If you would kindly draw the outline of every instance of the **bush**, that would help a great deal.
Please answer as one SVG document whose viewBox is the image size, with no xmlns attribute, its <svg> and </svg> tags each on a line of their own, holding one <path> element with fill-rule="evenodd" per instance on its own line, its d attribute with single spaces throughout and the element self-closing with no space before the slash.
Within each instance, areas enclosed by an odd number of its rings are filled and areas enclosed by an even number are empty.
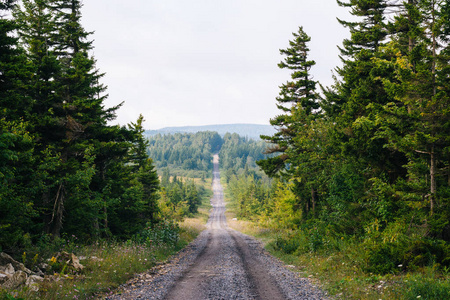
<svg viewBox="0 0 450 300">
<path fill-rule="evenodd" d="M 444 241 L 438 240 L 421 239 L 410 242 L 404 257 L 405 264 L 411 268 L 427 266 L 434 264 L 437 264 L 441 266 L 449 266 L 450 262 L 450 246 L 446 243 Z"/>
<path fill-rule="evenodd" d="M 409 279 L 407 285 L 406 294 L 404 295 L 404 299 L 409 300 L 418 299 L 437 300 L 446 299 L 450 299 L 450 284 L 448 280 L 443 280 L 435 278 L 430 278 L 423 276 L 418 276 L 415 278 Z"/>
<path fill-rule="evenodd" d="M 300 230 L 296 231 L 295 233 L 283 236 L 278 236 L 273 243 L 273 247 L 277 250 L 282 251 L 287 254 L 293 254 L 291 253 L 299 254 L 307 252 L 316 252 L 324 248 L 325 244 L 324 234 L 318 228 L 314 227 L 315 228 Z"/>
<path fill-rule="evenodd" d="M 412 270 L 423 267 L 435 265 L 439 267 L 448 267 L 450 264 L 450 246 L 445 242 L 441 240 L 422 239 L 412 240 L 408 240 L 403 241 L 379 243 L 373 245 L 368 248 L 366 256 L 366 271 L 378 274 L 396 273 L 399 271 L 407 269 Z"/>
<path fill-rule="evenodd" d="M 135 242 L 149 246 L 155 246 L 160 247 L 161 245 L 165 245 L 172 246 L 176 245 L 179 240 L 180 236 L 180 229 L 177 223 L 165 220 L 156 224 L 152 224 L 148 223 L 145 229 L 138 234 L 134 238 Z"/>
<path fill-rule="evenodd" d="M 273 247 L 278 251 L 282 251 L 287 254 L 291 254 L 295 252 L 300 246 L 300 241 L 294 237 L 284 237 L 278 236 L 273 243 Z"/>
<path fill-rule="evenodd" d="M 399 250 L 398 243 L 380 243 L 374 245 L 368 250 L 366 260 L 366 271 L 377 274 L 395 273 L 395 272 L 399 271 L 399 266 L 402 266 L 402 255 Z"/>
</svg>

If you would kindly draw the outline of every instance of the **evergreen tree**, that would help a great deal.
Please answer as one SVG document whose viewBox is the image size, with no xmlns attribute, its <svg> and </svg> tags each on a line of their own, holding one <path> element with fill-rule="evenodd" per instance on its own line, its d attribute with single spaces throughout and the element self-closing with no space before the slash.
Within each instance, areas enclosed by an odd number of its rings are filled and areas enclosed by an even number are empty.
<svg viewBox="0 0 450 300">
<path fill-rule="evenodd" d="M 143 127 L 144 116 L 140 115 L 136 123 L 132 123 L 129 127 L 136 134 L 135 142 L 131 150 L 131 161 L 134 165 L 134 171 L 140 184 L 142 185 L 144 207 L 140 213 L 140 217 L 147 222 L 155 222 L 157 214 L 159 213 L 158 202 L 157 204 L 158 196 L 157 192 L 159 189 L 159 177 L 153 165 L 152 159 L 148 157 L 147 153 L 149 144 L 148 140 L 144 136 L 145 129 Z"/>
<path fill-rule="evenodd" d="M 14 36 L 14 32 L 17 28 L 16 22 L 7 17 L 13 7 L 15 1 L 1 1 L 0 6 L 0 230 L 0 249 L 12 253 L 18 251 L 24 244 L 24 234 L 34 226 L 32 219 L 36 214 L 33 198 L 36 194 L 34 187 L 36 182 L 34 174 L 29 170 L 33 168 L 33 150 L 34 144 L 33 137 L 27 130 L 28 125 L 23 119 L 28 113 L 29 103 L 21 85 L 29 80 L 29 72 L 26 66 L 26 58 L 18 43 L 18 39 Z"/>
<path fill-rule="evenodd" d="M 42 203 L 39 204 L 44 214 L 43 222 L 47 227 L 46 231 L 56 236 L 60 235 L 64 219 L 68 228 L 76 228 L 75 224 L 84 224 L 89 227 L 97 223 L 101 198 L 98 194 L 98 190 L 93 193 L 90 189 L 93 178 L 99 176 L 103 179 L 102 168 L 105 161 L 104 150 L 105 143 L 111 142 L 115 144 L 117 140 L 124 139 L 128 141 L 132 140 L 132 134 L 122 134 L 117 137 L 113 136 L 114 132 L 121 131 L 107 125 L 107 121 L 113 119 L 116 108 L 103 109 L 104 96 L 99 96 L 105 89 L 98 81 L 102 76 L 95 68 L 95 61 L 89 54 L 91 42 L 86 40 L 90 33 L 85 32 L 80 23 L 81 1 L 23 0 L 23 8 L 16 9 L 15 16 L 20 25 L 19 36 L 27 48 L 28 57 L 34 69 L 33 81 L 26 92 L 33 101 L 29 120 L 38 139 L 37 148 L 39 167 L 42 172 Z M 127 148 L 120 153 L 126 156 Z M 79 211 L 84 211 L 84 215 L 78 215 Z"/>
<path fill-rule="evenodd" d="M 408 171 L 407 181 L 399 189 L 406 189 L 410 192 L 404 196 L 404 200 L 411 201 L 425 200 L 423 204 L 428 204 L 430 215 L 434 212 L 439 197 L 446 204 L 448 195 L 444 193 L 445 189 L 439 189 L 438 184 L 448 187 L 448 180 L 443 178 L 439 169 L 444 170 L 448 165 L 448 132 L 450 116 L 448 111 L 449 101 L 448 75 L 449 69 L 448 34 L 445 29 L 445 24 L 449 22 L 445 17 L 445 7 L 442 1 L 418 1 L 414 22 L 420 29 L 410 28 L 413 32 L 408 35 L 414 36 L 413 47 L 409 47 L 406 53 L 400 39 L 394 40 L 386 50 L 396 59 L 384 63 L 392 65 L 396 71 L 394 80 L 384 79 L 385 88 L 398 101 L 385 105 L 385 114 L 379 119 L 384 121 L 380 131 L 380 135 L 386 136 L 389 141 L 389 147 L 405 154 L 408 159 L 407 167 Z M 402 130 L 395 130 L 399 123 L 403 123 Z M 424 176 L 423 170 L 428 170 L 428 176 Z M 418 30 L 421 35 L 415 35 Z"/>
<path fill-rule="evenodd" d="M 385 104 L 393 101 L 392 97 L 385 90 L 381 78 L 392 78 L 394 70 L 389 65 L 380 65 L 375 63 L 376 59 L 384 59 L 386 54 L 379 50 L 385 46 L 388 33 L 386 16 L 388 5 L 387 1 L 381 0 L 374 1 L 360 0 L 352 0 L 346 3 L 338 1 L 339 5 L 351 8 L 351 13 L 359 19 L 353 22 L 339 21 L 345 26 L 349 28 L 351 35 L 349 39 L 344 40 L 342 49 L 340 48 L 343 67 L 336 69 L 340 78 L 333 88 L 325 91 L 326 98 L 323 107 L 334 126 L 333 139 L 336 149 L 340 148 L 343 155 L 354 163 L 369 166 L 366 178 L 377 177 L 386 177 L 388 181 L 392 183 L 398 178 L 404 176 L 406 172 L 403 166 L 407 161 L 402 153 L 386 149 L 386 139 L 379 137 L 373 137 L 378 129 L 377 116 Z"/>
<path fill-rule="evenodd" d="M 289 157 L 285 152 L 292 146 L 294 137 L 298 134 L 299 126 L 293 119 L 294 110 L 303 110 L 308 115 L 313 115 L 315 110 L 319 109 L 318 96 L 315 90 L 316 83 L 312 78 L 310 71 L 315 62 L 307 59 L 309 50 L 307 44 L 311 39 L 300 26 L 297 33 L 293 33 L 294 39 L 289 42 L 290 47 L 280 50 L 280 53 L 285 56 L 285 60 L 278 64 L 279 68 L 292 70 L 291 76 L 292 80 L 287 82 L 280 87 L 280 93 L 276 100 L 278 102 L 277 106 L 283 113 L 270 120 L 271 125 L 276 126 L 279 131 L 272 136 L 262 136 L 260 137 L 272 145 L 266 150 L 267 154 L 278 154 L 277 156 L 271 157 L 256 162 L 269 176 L 273 176 L 284 173 L 287 169 L 287 165 L 289 162 Z"/>
</svg>

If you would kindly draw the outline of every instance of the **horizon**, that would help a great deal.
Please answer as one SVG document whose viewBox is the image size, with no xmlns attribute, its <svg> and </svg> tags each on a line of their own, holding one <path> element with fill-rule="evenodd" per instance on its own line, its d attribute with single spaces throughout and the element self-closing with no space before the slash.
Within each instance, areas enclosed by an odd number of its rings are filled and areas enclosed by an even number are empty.
<svg viewBox="0 0 450 300">
<path fill-rule="evenodd" d="M 167 126 L 155 129 L 144 129 L 147 131 L 155 131 L 164 129 L 175 128 L 195 127 L 200 127 L 219 126 L 224 126 L 243 125 L 251 125 L 260 126 L 275 127 L 272 125 L 268 124 L 248 123 L 226 123 L 224 124 L 215 124 L 195 125 L 191 125 L 171 126 Z"/>
</svg>

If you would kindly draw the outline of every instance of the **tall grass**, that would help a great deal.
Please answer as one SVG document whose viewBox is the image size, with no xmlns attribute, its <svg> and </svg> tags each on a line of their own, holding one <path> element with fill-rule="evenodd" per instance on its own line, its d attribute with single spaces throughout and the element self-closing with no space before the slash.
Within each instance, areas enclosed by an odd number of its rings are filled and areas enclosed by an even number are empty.
<svg viewBox="0 0 450 300">
<path fill-rule="evenodd" d="M 271 228 L 265 228 L 261 223 L 236 219 L 236 208 L 234 202 L 228 202 L 227 207 L 227 224 L 234 229 L 256 237 L 264 242 L 268 251 L 283 261 L 303 277 L 308 279 L 323 289 L 335 299 L 362 299 L 375 300 L 384 299 L 388 300 L 397 299 L 405 300 L 420 299 L 441 300 L 450 299 L 450 269 L 433 263 L 425 267 L 406 268 L 400 264 L 395 265 L 393 270 L 382 276 L 370 270 L 375 268 L 368 268 L 367 255 L 371 253 L 370 243 L 366 243 L 358 237 L 333 235 L 325 229 L 316 227 L 293 230 L 283 230 Z M 387 257 L 384 263 L 390 263 Z"/>
<path fill-rule="evenodd" d="M 81 258 L 80 262 L 85 268 L 80 272 L 75 272 L 63 265 L 53 269 L 50 275 L 46 275 L 46 279 L 41 283 L 37 292 L 24 288 L 14 291 L 0 291 L 0 300 L 25 299 L 48 299 L 52 300 L 67 299 L 93 299 L 104 298 L 113 293 L 118 286 L 124 283 L 138 274 L 150 269 L 158 263 L 166 260 L 193 240 L 204 228 L 205 221 L 200 213 L 196 218 L 187 218 L 179 224 L 163 222 L 160 226 L 152 228 L 148 227 L 133 239 L 126 242 L 102 242 L 87 246 L 81 246 L 70 243 L 57 243 L 57 245 L 47 245 L 46 253 L 66 251 L 72 252 Z"/>
</svg>

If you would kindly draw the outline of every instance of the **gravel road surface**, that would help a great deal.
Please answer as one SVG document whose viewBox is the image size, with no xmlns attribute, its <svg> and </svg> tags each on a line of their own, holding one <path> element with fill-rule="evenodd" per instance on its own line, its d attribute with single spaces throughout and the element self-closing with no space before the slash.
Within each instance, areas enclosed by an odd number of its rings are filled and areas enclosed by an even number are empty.
<svg viewBox="0 0 450 300">
<path fill-rule="evenodd" d="M 212 208 L 206 230 L 201 233 L 197 239 L 171 259 L 168 263 L 159 265 L 145 273 L 140 275 L 121 287 L 120 291 L 107 299 L 173 299 L 188 300 L 217 299 L 266 299 L 270 300 L 283 299 L 326 299 L 325 294 L 319 289 L 311 284 L 309 280 L 288 269 L 278 260 L 267 253 L 259 242 L 253 238 L 228 228 L 225 216 L 223 189 L 220 183 L 220 177 L 218 163 L 218 155 L 214 155 L 213 187 L 214 195 L 211 200 Z"/>
</svg>

